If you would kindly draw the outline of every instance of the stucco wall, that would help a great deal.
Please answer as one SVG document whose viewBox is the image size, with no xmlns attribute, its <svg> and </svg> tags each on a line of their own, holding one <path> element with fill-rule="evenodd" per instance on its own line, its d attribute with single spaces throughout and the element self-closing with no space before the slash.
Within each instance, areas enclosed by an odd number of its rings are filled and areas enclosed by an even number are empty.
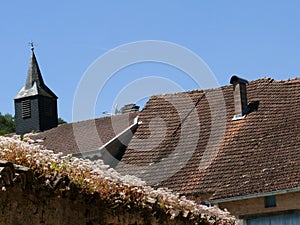
<svg viewBox="0 0 300 225">
<path fill-rule="evenodd" d="M 253 215 L 253 216 L 261 214 L 277 212 L 280 213 L 296 211 L 300 210 L 300 192 L 294 192 L 296 193 L 292 193 L 277 195 L 276 198 L 276 203 L 277 203 L 276 207 L 272 207 L 268 208 L 265 207 L 265 199 L 264 197 L 248 199 L 228 202 L 220 203 L 219 202 L 219 207 L 223 209 L 225 208 L 237 217 L 241 217 L 249 215 Z"/>
</svg>

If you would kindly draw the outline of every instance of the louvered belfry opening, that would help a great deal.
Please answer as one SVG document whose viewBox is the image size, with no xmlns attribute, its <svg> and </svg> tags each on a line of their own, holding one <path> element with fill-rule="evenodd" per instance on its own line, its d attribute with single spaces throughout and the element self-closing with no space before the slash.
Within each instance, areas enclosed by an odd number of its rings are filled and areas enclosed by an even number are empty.
<svg viewBox="0 0 300 225">
<path fill-rule="evenodd" d="M 248 81 L 235 75 L 231 77 L 230 82 L 233 86 L 234 104 L 235 109 L 235 113 L 234 118 L 241 118 L 245 115 L 245 111 L 247 107 L 247 87 Z"/>
<path fill-rule="evenodd" d="M 22 118 L 30 118 L 31 116 L 31 104 L 30 99 L 26 99 L 22 101 Z"/>
</svg>

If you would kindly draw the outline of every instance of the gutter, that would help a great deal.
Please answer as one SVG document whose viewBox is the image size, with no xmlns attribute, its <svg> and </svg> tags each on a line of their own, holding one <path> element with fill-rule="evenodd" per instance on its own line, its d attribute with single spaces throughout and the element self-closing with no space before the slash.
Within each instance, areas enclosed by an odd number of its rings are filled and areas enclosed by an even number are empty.
<svg viewBox="0 0 300 225">
<path fill-rule="evenodd" d="M 285 189 L 277 191 L 268 192 L 262 193 L 252 194 L 240 196 L 225 198 L 210 200 L 209 203 L 214 204 L 226 202 L 241 200 L 249 199 L 254 198 L 264 197 L 268 196 L 277 195 L 285 194 L 289 193 L 300 192 L 300 187 L 295 187 L 297 188 Z"/>
</svg>

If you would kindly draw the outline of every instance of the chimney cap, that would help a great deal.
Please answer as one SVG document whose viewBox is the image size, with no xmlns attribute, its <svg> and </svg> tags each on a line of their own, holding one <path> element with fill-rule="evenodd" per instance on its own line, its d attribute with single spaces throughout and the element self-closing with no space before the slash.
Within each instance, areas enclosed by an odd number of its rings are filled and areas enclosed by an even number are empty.
<svg viewBox="0 0 300 225">
<path fill-rule="evenodd" d="M 134 104 L 127 104 L 123 106 L 120 110 L 121 113 L 125 113 L 133 111 L 139 111 L 139 107 L 140 108 L 138 105 Z"/>
<path fill-rule="evenodd" d="M 233 75 L 230 80 L 230 84 L 241 83 L 248 84 L 249 82 L 245 79 L 239 77 L 235 75 Z"/>
</svg>

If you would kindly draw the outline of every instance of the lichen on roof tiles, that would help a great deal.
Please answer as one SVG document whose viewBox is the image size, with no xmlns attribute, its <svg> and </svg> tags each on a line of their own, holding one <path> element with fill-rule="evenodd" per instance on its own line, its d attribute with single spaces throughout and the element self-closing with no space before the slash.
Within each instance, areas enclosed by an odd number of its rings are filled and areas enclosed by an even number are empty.
<svg viewBox="0 0 300 225">
<path fill-rule="evenodd" d="M 183 194 L 211 193 L 210 199 L 226 198 L 234 196 L 240 196 L 262 192 L 268 192 L 300 187 L 300 156 L 299 152 L 300 146 L 299 106 L 300 98 L 300 85 L 299 78 L 282 81 L 275 81 L 269 77 L 252 81 L 247 85 L 248 102 L 259 102 L 258 107 L 241 120 L 233 121 L 234 106 L 232 86 L 229 85 L 208 91 L 222 91 L 224 98 L 226 109 L 225 121 L 213 121 L 217 123 L 226 123 L 226 129 L 221 145 L 218 149 L 214 159 L 206 170 L 198 170 L 209 140 L 215 143 L 215 139 L 211 134 L 211 125 L 212 121 L 209 103 L 206 97 L 195 107 L 200 122 L 191 123 L 188 135 L 182 135 L 181 122 L 178 115 L 183 112 L 177 112 L 172 102 L 166 101 L 166 97 L 184 105 L 185 101 L 184 95 L 190 95 L 193 100 L 206 92 L 201 90 L 181 93 L 152 96 L 138 117 L 142 122 L 134 136 L 117 168 L 122 173 L 127 173 L 139 176 L 150 184 L 154 181 L 157 186 L 171 188 Z M 197 147 L 188 160 L 182 166 L 182 158 L 185 152 L 191 148 L 191 142 L 197 139 Z M 174 151 L 180 140 L 184 143 L 179 152 L 169 163 L 167 159 Z M 264 168 L 272 169 L 272 173 L 261 173 Z M 171 170 L 175 172 L 170 176 L 163 176 Z M 158 116 L 162 121 L 158 123 L 153 122 Z M 155 165 L 161 162 L 162 167 Z M 217 108 L 220 112 L 225 109 Z M 210 188 L 214 189 L 212 194 Z M 200 132 L 197 131 L 200 126 Z"/>
</svg>

